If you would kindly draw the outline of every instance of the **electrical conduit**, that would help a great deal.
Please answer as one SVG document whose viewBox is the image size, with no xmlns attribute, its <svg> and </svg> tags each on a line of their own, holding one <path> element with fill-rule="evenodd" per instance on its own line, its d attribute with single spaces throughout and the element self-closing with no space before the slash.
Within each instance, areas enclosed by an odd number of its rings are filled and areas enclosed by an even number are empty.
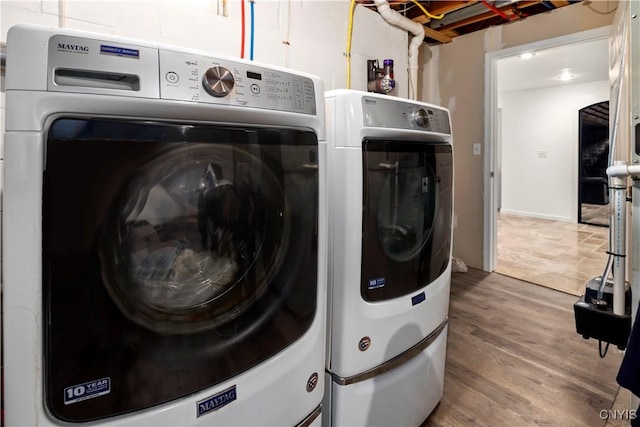
<svg viewBox="0 0 640 427">
<path fill-rule="evenodd" d="M 419 23 L 405 17 L 391 8 L 387 0 L 373 0 L 380 15 L 390 24 L 410 32 L 414 35 L 409 45 L 408 54 L 409 65 L 408 69 L 409 73 L 409 99 L 417 100 L 418 61 L 418 50 L 423 42 L 425 35 L 424 27 Z"/>
<path fill-rule="evenodd" d="M 611 181 L 611 190 L 613 203 L 610 221 L 610 238 L 613 242 L 610 256 L 613 256 L 616 262 L 613 266 L 613 282 L 614 305 L 613 310 L 614 314 L 621 315 L 625 314 L 625 282 L 626 273 L 625 269 L 626 231 L 626 197 L 627 179 L 629 176 L 636 177 L 640 176 L 640 165 L 628 165 L 623 161 L 616 161 L 613 165 L 608 167 L 606 172 Z M 603 287 L 602 283 L 598 293 L 600 294 Z"/>
<path fill-rule="evenodd" d="M 613 200 L 612 212 L 610 224 L 614 244 L 612 250 L 614 258 L 613 269 L 613 313 L 617 315 L 625 315 L 625 309 L 626 256 L 626 208 L 627 176 L 623 177 L 611 177 L 611 189 Z M 621 161 L 616 161 L 614 166 L 625 164 Z"/>
<path fill-rule="evenodd" d="M 613 268 L 613 313 L 617 315 L 624 315 L 626 310 L 625 303 L 626 263 L 626 201 L 627 181 L 628 177 L 640 174 L 640 165 L 628 166 L 624 161 L 615 161 L 613 165 L 608 167 L 606 172 L 610 179 L 610 191 L 612 203 L 610 211 L 610 232 L 609 257 L 598 291 L 598 298 L 602 298 L 605 284 L 611 267 Z"/>
<path fill-rule="evenodd" d="M 617 315 L 624 315 L 626 310 L 625 305 L 625 295 L 626 273 L 625 267 L 626 247 L 626 190 L 628 177 L 640 174 L 640 165 L 628 166 L 625 161 L 613 161 L 616 152 L 617 132 L 618 128 L 622 94 L 622 82 L 618 81 L 617 100 L 615 107 L 613 124 L 611 132 L 608 165 L 606 172 L 609 177 L 610 200 L 614 201 L 610 209 L 609 234 L 609 259 L 598 290 L 598 298 L 602 297 L 607 278 L 607 271 L 613 259 L 613 273 L 614 277 L 613 292 L 613 313 Z M 622 32 L 622 39 L 620 69 L 624 70 L 627 33 L 626 20 Z"/>
<path fill-rule="evenodd" d="M 349 16 L 349 20 L 347 34 L 347 45 L 345 55 L 347 62 L 347 69 L 346 88 L 350 90 L 351 74 L 351 53 L 352 35 L 353 29 L 354 13 L 356 4 L 355 0 L 351 0 L 350 7 Z"/>
</svg>

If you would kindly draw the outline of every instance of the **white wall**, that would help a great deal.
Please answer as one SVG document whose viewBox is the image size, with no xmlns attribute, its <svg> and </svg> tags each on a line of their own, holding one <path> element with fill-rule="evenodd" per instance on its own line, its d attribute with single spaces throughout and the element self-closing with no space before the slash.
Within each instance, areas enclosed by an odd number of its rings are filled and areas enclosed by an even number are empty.
<svg viewBox="0 0 640 427">
<path fill-rule="evenodd" d="M 578 110 L 591 104 L 609 99 L 609 81 L 594 82 L 539 89 L 500 93 L 498 103 L 502 111 L 502 212 L 556 220 L 577 222 L 578 166 Z"/>
<path fill-rule="evenodd" d="M 18 23 L 30 23 L 57 26 L 136 38 L 216 52 L 239 57 L 241 34 L 241 1 L 228 0 L 228 17 L 217 14 L 222 7 L 222 0 L 137 0 L 129 1 L 107 0 L 2 0 L 0 8 L 0 41 L 6 42 L 7 29 Z M 347 28 L 349 12 L 349 1 L 290 0 L 284 1 L 267 0 L 255 2 L 255 60 L 308 72 L 322 77 L 327 90 L 346 87 L 346 60 L 344 54 L 347 43 Z M 355 11 L 352 47 L 352 88 L 366 91 L 366 59 L 395 59 L 395 77 L 399 82 L 394 94 L 404 97 L 408 95 L 407 68 L 407 32 L 391 27 L 375 12 L 359 5 Z M 245 57 L 249 57 L 249 5 L 246 1 L 246 40 Z"/>
</svg>

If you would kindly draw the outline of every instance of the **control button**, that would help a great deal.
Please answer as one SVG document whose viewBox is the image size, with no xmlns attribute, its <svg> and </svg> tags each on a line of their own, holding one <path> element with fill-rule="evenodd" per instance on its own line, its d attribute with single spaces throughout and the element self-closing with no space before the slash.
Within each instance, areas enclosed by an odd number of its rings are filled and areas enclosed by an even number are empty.
<svg viewBox="0 0 640 427">
<path fill-rule="evenodd" d="M 171 83 L 176 83 L 179 81 L 179 77 L 177 73 L 173 72 L 168 72 L 165 77 L 168 82 Z"/>
<path fill-rule="evenodd" d="M 426 110 L 421 108 L 416 111 L 413 116 L 415 122 L 418 126 L 423 127 L 428 127 L 429 123 L 429 119 L 428 114 Z"/>
<path fill-rule="evenodd" d="M 234 87 L 235 81 L 231 71 L 223 67 L 215 66 L 207 70 L 203 78 L 203 87 L 209 94 L 215 97 L 223 97 L 229 94 Z"/>
<path fill-rule="evenodd" d="M 254 94 L 259 94 L 260 92 L 260 87 L 256 84 L 252 84 L 250 87 L 251 92 Z"/>
</svg>

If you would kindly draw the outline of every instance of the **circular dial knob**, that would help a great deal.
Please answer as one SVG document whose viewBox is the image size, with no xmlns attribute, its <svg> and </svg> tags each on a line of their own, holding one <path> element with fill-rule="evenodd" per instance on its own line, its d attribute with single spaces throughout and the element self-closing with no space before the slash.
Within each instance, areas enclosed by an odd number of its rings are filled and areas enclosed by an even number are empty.
<svg viewBox="0 0 640 427">
<path fill-rule="evenodd" d="M 427 111 L 424 109 L 420 108 L 415 112 L 413 117 L 416 124 L 421 127 L 428 127 L 429 123 L 429 119 Z"/>
<path fill-rule="evenodd" d="M 218 66 L 214 66 L 207 70 L 203 78 L 203 87 L 208 93 L 216 97 L 223 97 L 229 94 L 233 88 L 235 82 L 232 72 L 225 68 Z"/>
</svg>

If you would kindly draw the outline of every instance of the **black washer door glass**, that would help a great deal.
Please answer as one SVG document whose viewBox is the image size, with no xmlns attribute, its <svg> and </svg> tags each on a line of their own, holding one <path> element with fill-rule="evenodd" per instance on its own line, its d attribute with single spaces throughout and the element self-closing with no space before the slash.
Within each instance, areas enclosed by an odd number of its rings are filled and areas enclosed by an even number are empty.
<svg viewBox="0 0 640 427">
<path fill-rule="evenodd" d="M 366 301 L 379 301 L 409 294 L 427 285 L 443 273 L 449 263 L 451 232 L 452 169 L 451 147 L 447 144 L 405 142 L 382 140 L 365 140 L 363 145 L 364 187 L 363 232 L 363 252 L 361 294 Z"/>
<path fill-rule="evenodd" d="M 432 167 L 428 164 L 420 161 L 418 156 L 411 157 L 405 156 L 401 159 L 399 155 L 390 155 L 389 161 L 379 163 L 378 166 L 386 177 L 378 202 L 377 217 L 378 236 L 380 240 L 380 244 L 386 255 L 393 260 L 400 262 L 408 261 L 419 256 L 431 233 L 435 217 L 437 197 L 435 185 L 436 177 Z"/>
<path fill-rule="evenodd" d="M 66 422 L 86 422 L 140 410 L 210 388 L 270 358 L 300 338 L 310 328 L 316 312 L 318 187 L 317 138 L 312 132 L 299 130 L 88 119 L 57 119 L 47 133 L 43 196 L 43 307 L 45 315 L 45 400 L 51 415 Z M 99 387 L 100 392 L 83 394 L 87 387 Z"/>
<path fill-rule="evenodd" d="M 245 310 L 265 291 L 274 273 L 279 268 L 290 237 L 289 217 L 284 215 L 288 210 L 279 180 L 254 154 L 230 145 L 212 148 L 206 144 L 193 143 L 183 145 L 158 156 L 132 172 L 115 201 L 100 247 L 102 271 L 107 289 L 115 302 L 126 316 L 135 322 L 162 333 L 189 333 L 214 327 L 232 319 Z"/>
</svg>

